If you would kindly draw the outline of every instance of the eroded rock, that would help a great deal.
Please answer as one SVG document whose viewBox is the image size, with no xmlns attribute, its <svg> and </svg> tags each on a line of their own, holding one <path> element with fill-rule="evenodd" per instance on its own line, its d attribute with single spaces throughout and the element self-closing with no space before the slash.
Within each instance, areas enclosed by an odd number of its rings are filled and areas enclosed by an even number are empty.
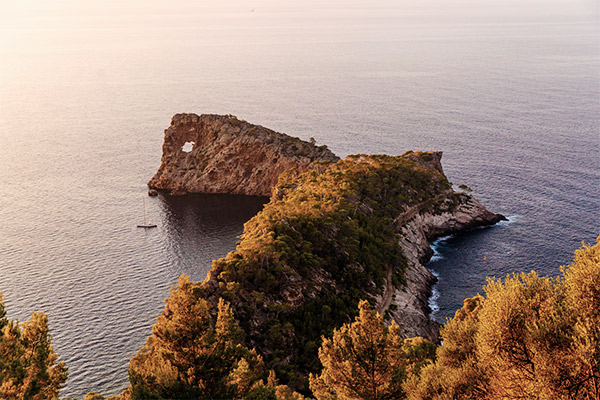
<svg viewBox="0 0 600 400">
<path fill-rule="evenodd" d="M 184 114 L 178 114 L 172 117 L 171 125 L 165 131 L 163 150 L 160 168 L 147 185 L 153 189 L 167 190 L 171 194 L 202 193 L 225 193 L 251 195 L 270 196 L 279 176 L 283 171 L 294 167 L 301 171 L 307 170 L 312 161 L 336 161 L 340 159 L 324 146 L 318 147 L 311 143 L 279 133 L 258 125 L 254 125 L 232 116 Z"/>
</svg>

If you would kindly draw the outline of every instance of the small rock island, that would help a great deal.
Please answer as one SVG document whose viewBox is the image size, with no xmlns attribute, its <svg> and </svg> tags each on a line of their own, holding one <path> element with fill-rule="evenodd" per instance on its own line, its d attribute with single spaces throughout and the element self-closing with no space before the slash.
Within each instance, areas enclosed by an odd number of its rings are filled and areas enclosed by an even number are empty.
<svg viewBox="0 0 600 400">
<path fill-rule="evenodd" d="M 354 318 L 359 300 L 366 299 L 389 321 L 396 321 L 405 337 L 421 336 L 433 341 L 438 341 L 439 324 L 430 319 L 428 301 L 436 279 L 424 265 L 433 254 L 429 244 L 439 237 L 495 224 L 505 217 L 489 211 L 469 194 L 454 191 L 443 172 L 440 152 L 408 152 L 399 156 L 375 155 L 351 155 L 341 160 L 327 149 L 229 116 L 177 114 L 166 131 L 161 166 L 148 186 L 174 194 L 191 193 L 226 193 L 271 196 L 269 204 L 244 226 L 244 232 L 236 250 L 214 262 L 205 280 L 194 284 L 194 296 L 217 306 L 220 298 L 228 302 L 246 335 L 245 343 L 264 357 L 266 365 L 292 382 L 317 369 L 317 350 L 320 337 Z M 153 354 L 152 340 L 140 354 Z M 176 317 L 167 307 L 162 315 L 168 319 Z"/>
<path fill-rule="evenodd" d="M 313 161 L 336 161 L 340 159 L 324 146 L 318 147 L 312 144 L 230 116 L 210 115 L 178 114 L 172 117 L 171 125 L 165 132 L 163 151 L 160 168 L 147 185 L 152 189 L 168 190 L 170 194 L 203 193 L 224 193 L 265 196 L 269 196 L 281 173 L 291 167 L 304 172 Z"/>
</svg>

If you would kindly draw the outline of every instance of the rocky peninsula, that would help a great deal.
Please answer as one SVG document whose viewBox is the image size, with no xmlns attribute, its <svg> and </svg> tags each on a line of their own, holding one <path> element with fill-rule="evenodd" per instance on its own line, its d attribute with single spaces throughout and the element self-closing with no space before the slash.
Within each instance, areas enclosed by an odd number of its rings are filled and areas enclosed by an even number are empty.
<svg viewBox="0 0 600 400">
<path fill-rule="evenodd" d="M 216 305 L 221 298 L 229 302 L 246 336 L 246 345 L 255 348 L 285 382 L 296 388 L 305 386 L 307 373 L 318 369 L 316 353 L 321 335 L 327 335 L 354 316 L 359 299 L 368 299 L 387 320 L 396 320 L 405 337 L 421 336 L 433 341 L 438 339 L 438 324 L 430 319 L 428 301 L 435 278 L 423 264 L 431 257 L 430 243 L 438 237 L 495 224 L 505 217 L 489 211 L 469 194 L 454 191 L 443 172 L 440 152 L 408 152 L 400 156 L 370 155 L 353 155 L 340 160 L 327 149 L 227 116 L 181 114 L 175 116 L 166 134 L 161 167 L 148 186 L 177 193 L 196 192 L 214 193 L 271 194 L 271 199 L 261 212 L 245 224 L 243 236 L 235 251 L 214 262 L 205 281 L 195 284 L 194 296 Z M 176 317 L 167 307 L 162 315 L 168 319 Z M 187 154 L 182 149 L 186 142 L 195 142 Z M 144 352 L 152 355 L 151 342 Z"/>
</svg>

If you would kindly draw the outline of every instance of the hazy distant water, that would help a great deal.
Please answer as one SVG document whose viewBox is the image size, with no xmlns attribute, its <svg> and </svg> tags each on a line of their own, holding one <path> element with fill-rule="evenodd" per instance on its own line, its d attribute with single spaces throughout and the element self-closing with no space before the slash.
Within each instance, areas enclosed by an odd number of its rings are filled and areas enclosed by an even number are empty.
<svg viewBox="0 0 600 400">
<path fill-rule="evenodd" d="M 127 361 L 144 343 L 172 285 L 182 272 L 202 281 L 211 262 L 234 248 L 244 222 L 261 209 L 264 199 L 229 196 L 162 197 L 145 199 L 149 219 L 160 226 L 152 231 L 138 230 L 147 183 L 159 165 L 163 132 L 176 112 L 225 113 L 328 146 L 339 155 L 362 153 L 400 154 L 409 149 L 444 150 L 443 168 L 453 183 L 472 186 L 475 196 L 492 210 L 509 216 L 512 222 L 440 242 L 431 268 L 440 276 L 436 318 L 443 320 L 461 306 L 463 298 L 480 292 L 487 276 L 504 277 L 508 272 L 533 270 L 556 276 L 559 265 L 569 263 L 581 240 L 592 242 L 600 232 L 600 49 L 597 11 L 585 1 L 558 11 L 531 3 L 525 15 L 500 7 L 402 8 L 389 1 L 378 3 L 377 8 L 363 8 L 360 2 L 304 2 L 302 7 L 263 1 L 250 6 L 234 1 L 216 10 L 175 1 L 165 7 L 154 3 L 96 3 L 89 16 L 87 6 L 46 6 L 40 1 L 35 12 L 0 9 L 0 285 L 10 317 L 25 320 L 36 310 L 48 313 L 56 350 L 69 366 L 70 378 L 62 394 L 81 397 L 89 391 L 115 395 L 127 385 Z"/>
</svg>

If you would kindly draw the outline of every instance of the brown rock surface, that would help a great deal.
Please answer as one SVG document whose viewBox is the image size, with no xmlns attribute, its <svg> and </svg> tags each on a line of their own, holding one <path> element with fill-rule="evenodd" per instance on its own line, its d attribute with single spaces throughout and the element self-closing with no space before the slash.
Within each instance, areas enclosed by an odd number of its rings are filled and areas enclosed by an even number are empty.
<svg viewBox="0 0 600 400">
<path fill-rule="evenodd" d="M 294 167 L 301 171 L 306 170 L 312 161 L 336 161 L 340 159 L 324 146 L 318 147 L 312 144 L 239 119 L 233 116 L 185 114 L 178 114 L 172 117 L 171 125 L 165 131 L 163 150 L 160 168 L 147 185 L 153 189 L 167 190 L 172 194 L 201 193 L 224 193 L 269 196 L 281 172 Z"/>
</svg>

